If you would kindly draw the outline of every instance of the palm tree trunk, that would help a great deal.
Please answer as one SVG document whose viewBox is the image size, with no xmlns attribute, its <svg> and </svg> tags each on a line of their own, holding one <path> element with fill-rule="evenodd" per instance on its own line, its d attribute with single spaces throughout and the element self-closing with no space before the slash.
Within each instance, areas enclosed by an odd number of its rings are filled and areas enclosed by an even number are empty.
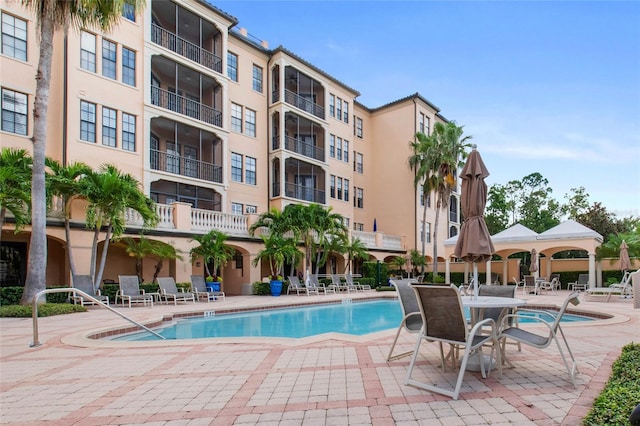
<svg viewBox="0 0 640 426">
<path fill-rule="evenodd" d="M 4 207 L 1 207 L 0 210 L 0 244 L 2 240 L 2 234 L 1 229 L 5 222 L 6 210 Z"/>
<path fill-rule="evenodd" d="M 440 208 L 441 204 L 438 200 L 436 208 L 436 214 L 434 223 L 433 238 L 433 276 L 434 280 L 438 273 L 438 252 L 437 247 L 438 241 L 437 237 L 438 233 L 437 231 L 438 229 L 440 213 Z"/>
<path fill-rule="evenodd" d="M 427 208 L 426 199 L 426 195 L 423 194 L 424 205 L 422 221 L 422 254 L 424 260 L 426 253 L 426 218 Z M 422 267 L 421 273 L 424 274 L 425 270 L 425 263 L 427 262 L 423 262 Z M 424 190 L 423 193 L 425 192 Z"/>
<path fill-rule="evenodd" d="M 66 213 L 66 208 L 65 211 L 65 228 L 66 248 L 67 256 L 70 269 L 72 277 L 76 275 L 76 270 L 73 256 L 71 246 L 71 238 L 70 225 L 70 221 Z"/>
<path fill-rule="evenodd" d="M 47 248 L 46 221 L 45 161 L 48 103 L 53 47 L 54 25 L 51 19 L 41 16 L 39 20 L 40 27 L 39 29 L 40 53 L 36 78 L 36 93 L 34 105 L 34 125 L 32 141 L 33 145 L 31 202 L 32 214 L 32 225 L 28 259 L 26 281 L 21 303 L 26 304 L 30 303 L 38 292 L 46 288 Z"/>
<path fill-rule="evenodd" d="M 95 292 L 100 286 L 100 282 L 101 282 L 104 269 L 106 263 L 107 255 L 110 239 L 112 232 L 112 226 L 110 223 L 107 228 L 105 240 L 103 247 L 100 264 L 98 269 L 94 287 Z"/>
</svg>

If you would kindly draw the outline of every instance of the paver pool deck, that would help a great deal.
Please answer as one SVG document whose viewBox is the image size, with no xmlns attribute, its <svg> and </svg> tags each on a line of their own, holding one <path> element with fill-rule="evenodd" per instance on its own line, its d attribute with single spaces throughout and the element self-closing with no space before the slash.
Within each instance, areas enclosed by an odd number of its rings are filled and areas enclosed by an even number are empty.
<svg viewBox="0 0 640 426">
<path fill-rule="evenodd" d="M 524 345 L 521 352 L 509 344 L 507 354 L 514 368 L 504 368 L 501 379 L 495 371 L 488 379 L 482 379 L 480 373 L 466 372 L 459 401 L 403 384 L 410 356 L 387 363 L 386 357 L 396 329 L 359 337 L 338 335 L 298 339 L 205 339 L 164 342 L 117 342 L 84 338 L 92 331 L 129 325 L 111 312 L 93 306 L 85 313 L 39 318 L 39 347 L 29 347 L 33 339 L 32 319 L 0 318 L 0 424 L 99 425 L 111 424 L 196 425 L 335 425 L 354 424 L 377 425 L 579 425 L 608 379 L 612 364 L 625 344 L 640 341 L 640 309 L 633 309 L 632 300 L 613 297 L 610 302 L 583 301 L 576 309 L 611 314 L 611 319 L 563 325 L 564 331 L 578 362 L 577 388 L 573 388 L 555 345 L 541 351 Z M 376 297 L 380 293 L 368 292 L 359 294 L 318 296 L 235 296 L 219 302 L 116 309 L 139 321 L 159 320 L 174 313 L 265 305 L 283 305 L 330 299 Z M 441 372 L 438 345 L 423 343 L 414 376 L 440 383 L 455 381 L 456 371 Z M 555 294 L 522 296 L 531 304 L 560 305 L 569 292 L 561 291 Z M 397 350 L 412 350 L 416 337 L 403 332 Z"/>
</svg>

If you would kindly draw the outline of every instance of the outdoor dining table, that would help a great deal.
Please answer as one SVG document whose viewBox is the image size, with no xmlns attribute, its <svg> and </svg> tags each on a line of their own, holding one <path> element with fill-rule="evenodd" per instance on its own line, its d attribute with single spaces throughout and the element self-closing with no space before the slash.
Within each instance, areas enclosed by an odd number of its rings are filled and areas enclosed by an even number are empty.
<svg viewBox="0 0 640 426">
<path fill-rule="evenodd" d="M 479 320 L 483 318 L 483 313 L 485 309 L 496 308 L 502 308 L 503 310 L 497 325 L 501 322 L 502 317 L 507 313 L 509 308 L 515 308 L 527 305 L 527 300 L 517 298 L 490 296 L 461 296 L 463 306 L 470 309 L 471 317 L 471 327 Z M 469 359 L 467 366 L 467 371 L 481 371 L 480 364 L 481 360 L 477 356 Z M 483 361 L 487 368 L 490 360 L 493 368 L 495 361 L 485 354 Z"/>
</svg>

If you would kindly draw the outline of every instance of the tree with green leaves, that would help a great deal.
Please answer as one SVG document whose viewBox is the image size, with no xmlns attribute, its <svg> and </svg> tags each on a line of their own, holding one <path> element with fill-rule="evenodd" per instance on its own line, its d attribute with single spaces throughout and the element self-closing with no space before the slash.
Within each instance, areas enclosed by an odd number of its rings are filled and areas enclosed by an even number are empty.
<svg viewBox="0 0 640 426">
<path fill-rule="evenodd" d="M 490 234 L 493 235 L 506 229 L 511 225 L 509 216 L 509 212 L 513 210 L 512 203 L 508 198 L 506 187 L 502 185 L 496 184 L 490 186 L 487 198 L 487 205 L 484 216 L 486 224 Z"/>
<path fill-rule="evenodd" d="M 47 184 L 51 196 L 56 196 L 62 199 L 65 228 L 66 244 L 67 248 L 66 252 L 72 276 L 76 276 L 76 269 L 71 248 L 71 232 L 70 228 L 71 210 L 72 202 L 76 199 L 83 199 L 81 179 L 93 171 L 88 165 L 81 162 L 75 162 L 63 167 L 60 162 L 49 159 L 47 165 L 51 171 L 47 176 Z"/>
<path fill-rule="evenodd" d="M 109 244 L 112 238 L 116 238 L 124 233 L 126 225 L 125 215 L 131 209 L 139 215 L 143 222 L 143 228 L 148 228 L 156 225 L 158 220 L 154 202 L 141 191 L 140 184 L 133 176 L 123 173 L 112 165 L 103 165 L 98 172 L 93 171 L 85 175 L 80 181 L 80 191 L 88 204 L 86 210 L 86 226 L 94 232 L 91 254 L 90 273 L 93 280 L 95 291 L 99 287 L 106 262 Z M 98 263 L 98 246 L 100 239 L 100 235 L 103 229 L 105 233 L 101 256 Z"/>
<path fill-rule="evenodd" d="M 11 213 L 15 222 L 15 233 L 19 232 L 22 228 L 30 222 L 29 206 L 31 193 L 30 186 L 30 178 L 32 161 L 25 149 L 3 148 L 0 152 L 0 231 L 5 222 L 7 212 Z"/>
<path fill-rule="evenodd" d="M 413 152 L 409 159 L 409 166 L 415 172 L 414 185 L 421 188 L 425 199 L 432 191 L 436 197 L 436 213 L 433 232 L 433 273 L 435 277 L 438 273 L 438 234 L 440 215 L 440 211 L 447 208 L 450 196 L 456 185 L 456 172 L 462 165 L 468 154 L 467 150 L 471 146 L 467 142 L 472 136 L 463 136 L 463 126 L 459 126 L 454 122 L 448 122 L 444 124 L 439 122 L 434 125 L 432 134 L 428 136 L 420 132 L 415 135 L 415 141 L 409 143 Z M 425 243 L 427 239 L 425 235 L 426 207 L 423 211 L 423 226 L 422 251 L 425 255 Z"/>
<path fill-rule="evenodd" d="M 284 266 L 287 261 L 293 263 L 301 254 L 296 245 L 295 241 L 291 238 L 286 238 L 282 235 L 276 233 L 260 234 L 264 246 L 257 254 L 252 264 L 256 266 L 261 262 L 266 262 L 269 266 L 271 280 L 282 279 Z"/>
<path fill-rule="evenodd" d="M 59 30 L 66 30 L 70 27 L 77 29 L 84 28 L 98 28 L 104 31 L 109 31 L 120 20 L 125 0 L 113 0 L 108 1 L 72 0 L 63 1 L 53 0 L 22 0 L 22 4 L 33 10 L 37 21 L 36 33 L 39 41 L 39 59 L 35 77 L 36 85 L 33 116 L 34 120 L 32 141 L 33 147 L 33 166 L 31 176 L 31 197 L 32 227 L 27 269 L 27 274 L 22 303 L 29 303 L 39 291 L 44 289 L 46 281 L 47 251 L 46 222 L 46 211 L 45 160 L 49 94 L 52 71 L 53 43 L 55 32 Z M 132 4 L 136 12 L 143 10 L 144 0 L 126 0 L 127 4 Z"/>
<path fill-rule="evenodd" d="M 164 260 L 170 260 L 183 259 L 179 251 L 171 244 L 167 244 L 161 241 L 148 239 L 142 233 L 138 239 L 127 237 L 117 240 L 124 244 L 126 253 L 130 256 L 136 258 L 136 274 L 140 282 L 145 282 L 142 273 L 142 263 L 145 258 L 149 257 L 154 259 L 156 263 L 154 269 L 154 274 L 151 283 L 155 281 L 163 267 Z"/>
<path fill-rule="evenodd" d="M 351 238 L 345 246 L 345 252 L 344 252 L 347 256 L 347 262 L 345 272 L 352 272 L 354 268 L 353 262 L 358 259 L 365 260 L 369 258 L 368 248 L 359 238 L 351 236 Z"/>
<path fill-rule="evenodd" d="M 416 276 L 418 272 L 418 268 L 420 268 L 421 273 L 424 273 L 424 268 L 426 264 L 426 260 L 424 256 L 416 249 L 411 249 L 409 255 L 409 260 L 412 266 L 413 272 Z"/>
<path fill-rule="evenodd" d="M 395 266 L 394 267 L 400 271 L 401 275 L 404 273 L 403 268 L 407 261 L 406 257 L 400 256 L 396 256 L 391 260 L 391 264 Z"/>
<path fill-rule="evenodd" d="M 219 275 L 218 269 L 222 268 L 235 256 L 235 249 L 226 245 L 227 235 L 217 230 L 210 230 L 207 234 L 201 235 L 194 235 L 192 239 L 200 244 L 191 249 L 190 253 L 193 261 L 199 258 L 203 259 L 206 272 L 208 276 Z M 209 263 L 213 264 L 213 270 L 209 269 Z"/>
<path fill-rule="evenodd" d="M 622 241 L 625 241 L 628 247 L 628 253 L 630 258 L 640 258 L 640 230 L 636 230 L 635 232 L 625 233 L 610 234 L 606 242 L 600 245 L 596 250 L 596 259 L 601 260 L 607 258 L 611 258 L 611 263 L 620 256 L 620 248 Z"/>
</svg>

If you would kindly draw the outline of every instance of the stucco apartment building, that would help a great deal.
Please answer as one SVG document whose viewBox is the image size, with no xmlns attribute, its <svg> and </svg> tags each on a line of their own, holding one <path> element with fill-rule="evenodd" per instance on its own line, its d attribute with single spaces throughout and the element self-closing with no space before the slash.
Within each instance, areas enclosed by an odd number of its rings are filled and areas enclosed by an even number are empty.
<svg viewBox="0 0 640 426">
<path fill-rule="evenodd" d="M 238 26 L 240 21 L 205 1 L 148 0 L 145 11 L 136 16 L 127 9 L 113 31 L 106 35 L 91 29 L 56 33 L 49 105 L 47 155 L 65 164 L 80 160 L 95 168 L 110 163 L 141 181 L 144 192 L 156 201 L 160 222 L 147 236 L 174 246 L 186 256 L 164 267 L 163 273 L 187 282 L 189 275 L 203 272 L 203 264 L 188 259 L 193 235 L 217 229 L 227 233 L 237 256 L 223 270 L 225 289 L 229 294 L 248 293 L 251 283 L 261 279 L 268 270 L 251 264 L 262 244 L 248 235 L 247 229 L 260 213 L 294 203 L 319 203 L 344 216 L 350 231 L 368 246 L 371 260 L 385 261 L 421 246 L 422 208 L 427 208 L 427 229 L 431 235 L 436 212 L 432 205 L 422 206 L 420 193 L 415 190 L 413 172 L 408 168 L 409 144 L 418 130 L 427 133 L 436 121 L 446 122 L 436 106 L 417 93 L 379 107 L 368 107 L 356 101 L 360 93 L 282 46 L 271 48 Z M 34 16 L 17 1 L 0 0 L 2 19 L 0 69 L 2 97 L 1 146 L 31 149 L 36 72 L 39 52 Z M 0 278 L 4 286 L 24 282 L 30 229 L 15 235 L 10 221 L 3 227 Z M 66 246 L 59 205 L 55 204 L 48 216 L 48 285 L 70 283 L 69 269 L 64 252 Z M 88 273 L 92 234 L 84 228 L 84 207 L 76 202 L 72 217 L 74 225 L 71 244 L 80 273 Z M 134 261 L 117 245 L 110 247 L 104 279 L 135 273 Z M 439 243 L 459 232 L 458 198 L 455 193 L 447 210 L 440 213 Z M 127 217 L 127 234 L 136 237 L 142 226 L 134 214 Z M 336 255 L 331 263 L 342 273 L 345 260 Z M 433 252 L 428 240 L 427 253 Z"/>
</svg>

